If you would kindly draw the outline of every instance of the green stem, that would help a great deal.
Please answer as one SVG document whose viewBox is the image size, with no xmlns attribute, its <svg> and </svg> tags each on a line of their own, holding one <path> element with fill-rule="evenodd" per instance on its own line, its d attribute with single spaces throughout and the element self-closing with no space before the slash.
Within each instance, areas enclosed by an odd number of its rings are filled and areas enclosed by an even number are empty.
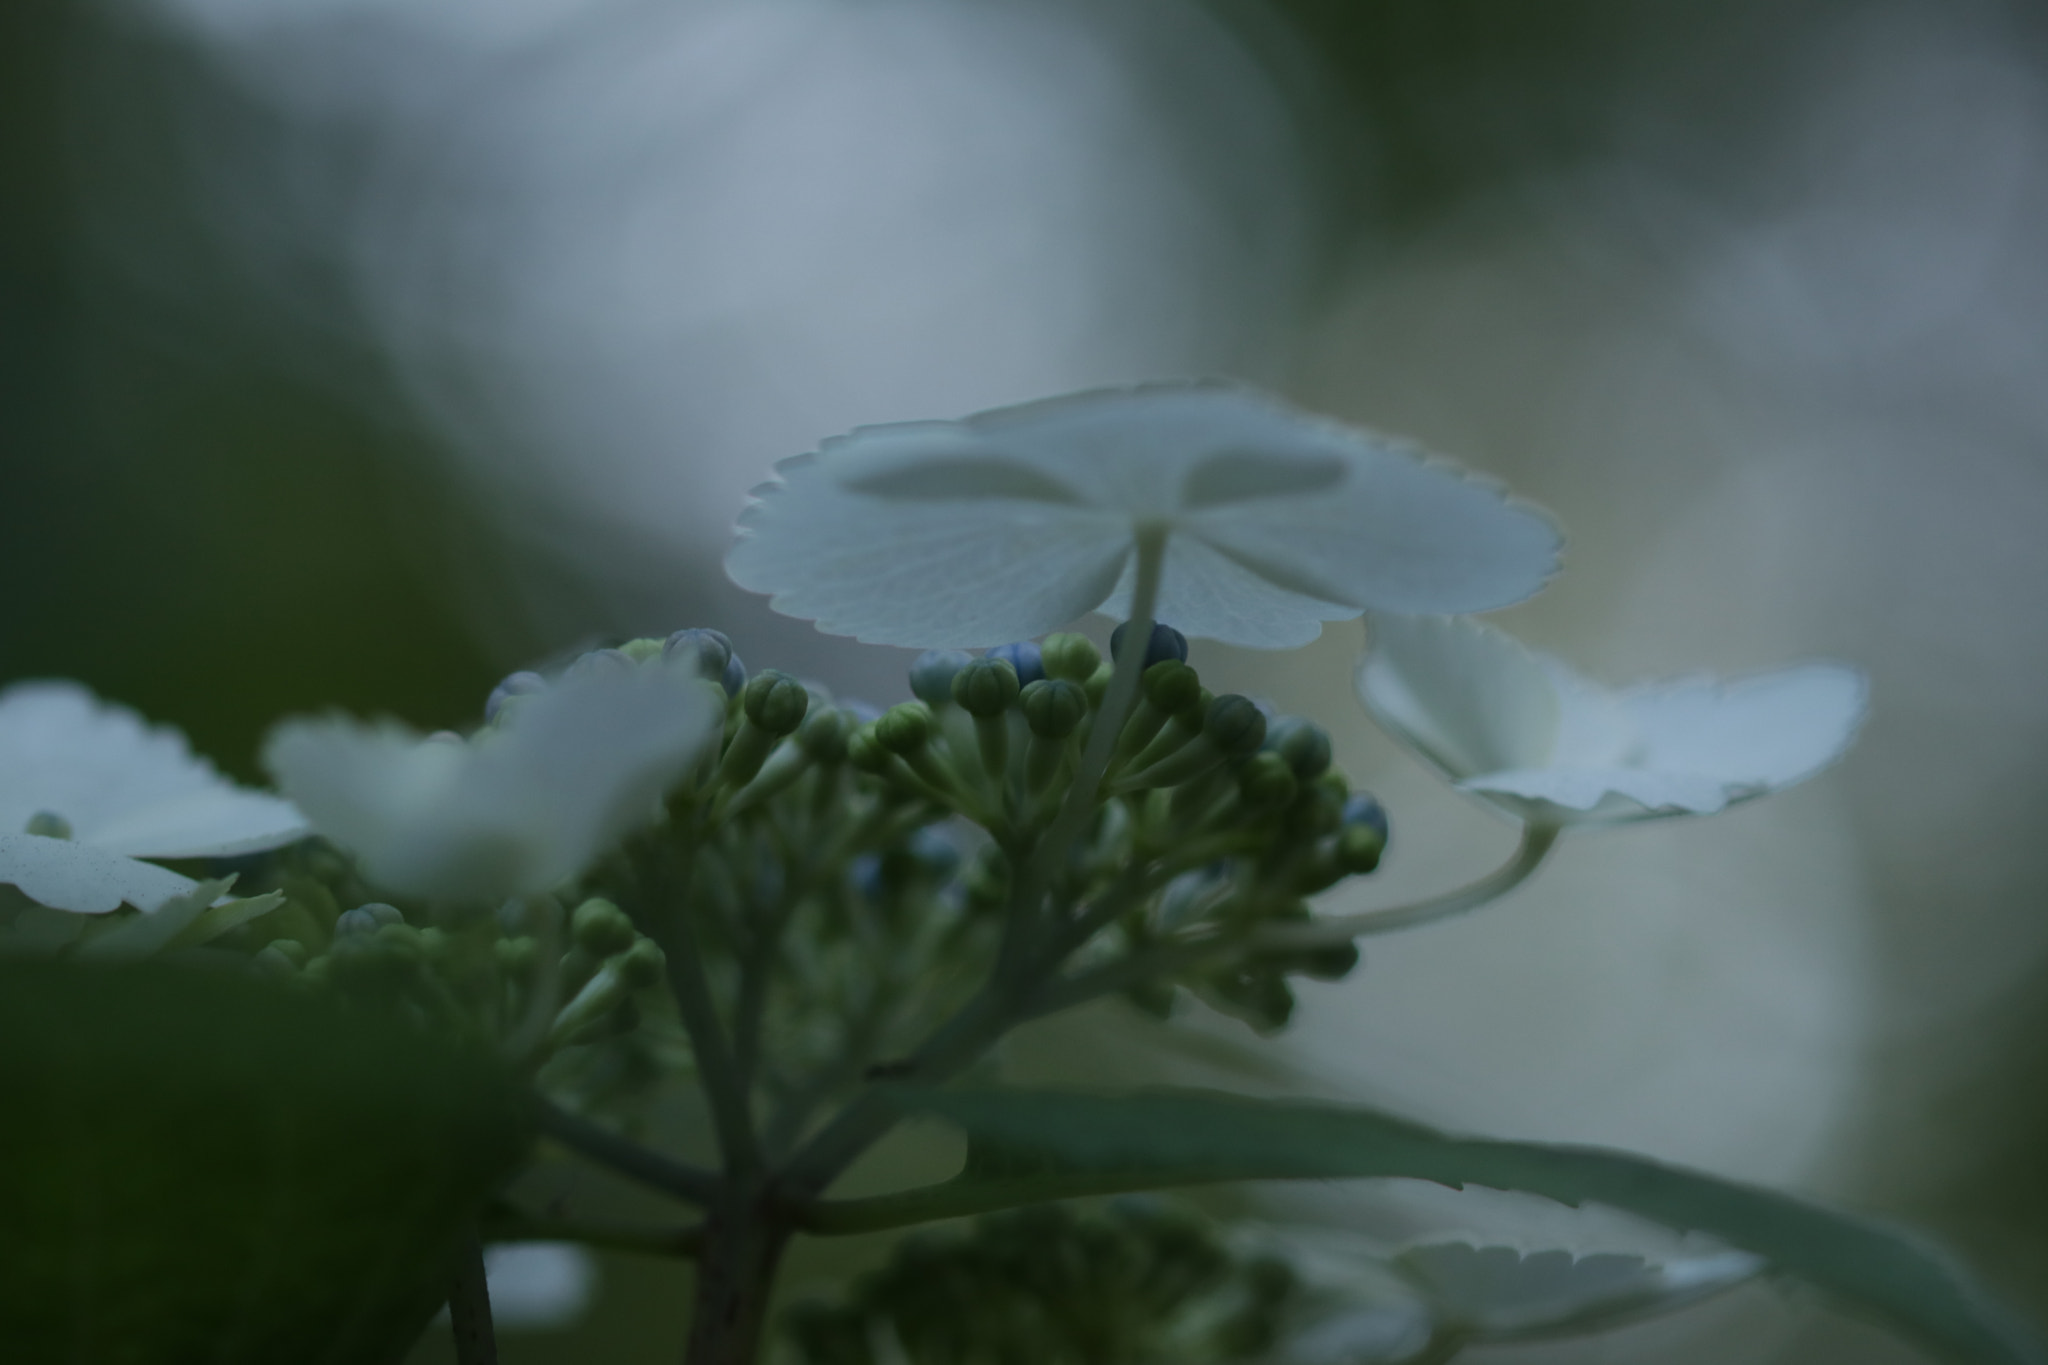
<svg viewBox="0 0 2048 1365">
<path fill-rule="evenodd" d="M 457 1252 L 458 1259 L 448 1298 L 448 1303 L 455 1354 L 458 1365 L 497 1365 L 498 1357 L 480 1240 L 471 1232 Z"/>
<path fill-rule="evenodd" d="M 1527 880 L 1545 860 L 1561 833 L 1557 826 L 1532 824 L 1524 826 L 1521 840 L 1509 861 L 1496 871 L 1464 887 L 1428 899 L 1300 925 L 1270 927 L 1254 934 L 1248 944 L 1254 948 L 1294 949 L 1333 946 L 1362 937 L 1395 931 L 1460 914 L 1495 901 Z"/>
<path fill-rule="evenodd" d="M 718 1197 L 724 1185 L 717 1174 L 675 1160 L 643 1146 L 603 1126 L 569 1112 L 543 1099 L 537 1099 L 534 1112 L 539 1131 L 598 1163 L 671 1196 L 703 1207 Z"/>
</svg>

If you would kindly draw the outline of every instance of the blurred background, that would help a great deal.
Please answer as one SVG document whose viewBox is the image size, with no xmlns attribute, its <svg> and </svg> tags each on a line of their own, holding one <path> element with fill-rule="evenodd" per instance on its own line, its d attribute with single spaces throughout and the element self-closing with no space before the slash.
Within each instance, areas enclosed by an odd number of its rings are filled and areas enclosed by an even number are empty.
<svg viewBox="0 0 2048 1365">
<path fill-rule="evenodd" d="M 1571 536 L 1566 575 L 1503 623 L 1609 681 L 1833 655 L 1872 671 L 1877 707 L 1857 752 L 1809 787 L 1717 820 L 1573 838 L 1533 886 L 1488 913 L 1375 945 L 1351 982 L 1312 991 L 1292 1032 L 1254 1062 L 1237 1025 L 1197 1018 L 1174 1039 L 1104 1009 L 1017 1043 L 1016 1068 L 1051 1075 L 1084 1039 L 1106 1073 L 1234 1076 L 1251 1087 L 1378 1101 L 1468 1131 L 1623 1145 L 1925 1223 L 2037 1316 L 2048 1296 L 2048 346 L 2048 12 L 2016 0 L 1214 0 L 11 0 L 0 8 L 0 576 L 0 678 L 70 675 L 168 722 L 245 778 L 263 729 L 283 713 L 331 706 L 462 725 L 502 672 L 582 646 L 699 623 L 727 629 L 743 653 L 885 703 L 905 695 L 902 654 L 822 638 L 729 587 L 718 568 L 734 513 L 773 464 L 857 423 L 953 415 L 1069 389 L 1189 373 L 1229 373 L 1451 454 L 1554 509 Z M 1455 799 L 1368 729 L 1349 692 L 1357 626 L 1284 657 L 1197 647 L 1195 664 L 1332 726 L 1344 766 L 1393 811 L 1392 853 L 1358 906 L 1465 879 L 1506 855 L 1513 832 Z M 1919 1358 L 1802 1296 L 1759 1287 L 1675 1321 L 1485 1361 L 1909 1361 Z M 585 1319 L 511 1334 L 510 1362 L 674 1360 L 683 1271 L 607 1260 Z M 1278 1192 L 1267 1213 L 1376 1226 L 1482 1220 L 1477 1208 L 1319 1189 L 1312 1210 Z"/>
</svg>

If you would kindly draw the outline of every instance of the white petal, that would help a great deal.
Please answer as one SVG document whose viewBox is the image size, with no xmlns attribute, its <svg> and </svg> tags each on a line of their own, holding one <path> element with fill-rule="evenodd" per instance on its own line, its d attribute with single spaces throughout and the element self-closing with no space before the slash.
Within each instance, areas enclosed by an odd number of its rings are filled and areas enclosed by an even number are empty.
<svg viewBox="0 0 2048 1365">
<path fill-rule="evenodd" d="M 288 722 L 272 732 L 264 762 L 320 833 L 360 855 L 370 879 L 399 893 L 482 901 L 547 890 L 574 875 L 636 825 L 651 818 L 657 798 L 687 768 L 714 724 L 716 707 L 687 669 L 645 664 L 628 669 L 587 671 L 566 677 L 511 711 L 502 727 L 467 743 L 447 738 L 422 739 L 395 723 L 368 725 L 341 718 Z"/>
<path fill-rule="evenodd" d="M 1520 798 L 1509 808 L 1524 818 L 1557 824 L 1614 822 L 1663 815 L 1716 813 L 1735 800 L 1761 794 L 1768 789 L 1762 784 L 1742 784 L 1694 773 L 1678 773 L 1638 768 L 1601 769 L 1557 767 L 1503 771 L 1479 775 L 1458 783 L 1461 789 L 1484 795 Z"/>
<path fill-rule="evenodd" d="M 772 595 L 775 608 L 870 642 L 936 646 L 986 645 L 1046 632 L 1103 605 L 1126 562 L 1138 523 L 1170 526 L 1171 546 L 1200 564 L 1168 562 L 1164 588 L 1183 632 L 1267 648 L 1312 640 L 1323 622 L 1372 606 L 1421 611 L 1472 610 L 1504 605 L 1533 593 L 1555 568 L 1558 538 L 1548 519 L 1449 467 L 1372 436 L 1303 414 L 1268 396 L 1224 383 L 1189 382 L 1078 394 L 981 414 L 962 420 L 863 428 L 777 470 L 782 482 L 757 490 L 726 568 L 739 585 Z"/>
<path fill-rule="evenodd" d="M 1356 609 L 1291 592 L 1247 571 L 1201 541 L 1187 535 L 1169 539 L 1156 617 L 1184 634 L 1248 648 L 1267 649 L 1293 648 L 1311 642 L 1321 633 L 1323 622 L 1356 617 Z M 1100 609 L 1118 621 L 1128 617 L 1136 565 L 1128 565 L 1117 587 Z"/>
<path fill-rule="evenodd" d="M 1357 676 L 1360 698 L 1374 719 L 1456 780 L 1507 769 L 1542 768 L 1549 762 L 1560 724 L 1560 704 L 1552 678 L 1556 666 L 1501 631 L 1462 619 L 1374 614 L 1368 621 L 1368 647 Z"/>
<path fill-rule="evenodd" d="M 1689 678 L 1643 685 L 1618 694 L 1643 736 L 1643 765 L 1654 769 L 1703 774 L 1763 791 L 1783 788 L 1810 777 L 1839 757 L 1854 738 L 1868 705 L 1868 681 L 1860 671 L 1836 664 L 1810 664 L 1738 679 Z"/>
<path fill-rule="evenodd" d="M 24 834 L 0 833 L 0 883 L 11 884 L 37 903 L 56 909 L 91 914 L 111 912 L 124 902 L 144 911 L 153 911 L 167 901 L 192 890 L 198 884 L 169 870 L 70 840 Z"/>
<path fill-rule="evenodd" d="M 79 684 L 31 681 L 0 691 L 0 832 L 19 832 L 34 814 L 48 810 L 66 819 L 76 841 L 139 857 L 225 856 L 276 847 L 302 836 L 305 826 L 283 801 L 235 786 L 192 752 L 182 734 L 168 727 L 150 726 L 132 710 L 103 702 Z"/>
<path fill-rule="evenodd" d="M 1760 1259 L 1740 1252 L 1723 1252 L 1655 1264 L 1636 1254 L 1608 1253 L 1579 1254 L 1563 1249 L 1528 1250 L 1450 1242 L 1408 1248 L 1395 1263 L 1424 1289 L 1439 1316 L 1486 1340 L 1498 1341 L 1593 1330 L 1644 1314 L 1672 1309 L 1721 1291 L 1755 1275 L 1764 1265 Z"/>
<path fill-rule="evenodd" d="M 735 582 L 749 590 L 771 594 L 771 606 L 785 614 L 815 621 L 820 630 L 875 643 L 930 647 L 984 647 L 1043 634 L 1088 613 L 1107 596 L 1133 547 L 1129 518 L 1076 504 L 1005 496 L 891 499 L 847 490 L 827 475 L 831 450 L 822 458 L 807 457 L 778 466 L 782 481 L 757 490 L 725 567 Z"/>
<path fill-rule="evenodd" d="M 1210 508 L 1185 517 L 1181 524 L 1242 564 L 1283 587 L 1359 609 L 1424 614 L 1484 611 L 1512 604 L 1536 593 L 1556 570 L 1562 538 L 1548 518 L 1443 461 L 1430 460 L 1363 433 L 1341 432 L 1329 437 L 1330 451 L 1344 455 L 1347 475 L 1340 487 L 1302 496 L 1267 496 Z"/>
</svg>

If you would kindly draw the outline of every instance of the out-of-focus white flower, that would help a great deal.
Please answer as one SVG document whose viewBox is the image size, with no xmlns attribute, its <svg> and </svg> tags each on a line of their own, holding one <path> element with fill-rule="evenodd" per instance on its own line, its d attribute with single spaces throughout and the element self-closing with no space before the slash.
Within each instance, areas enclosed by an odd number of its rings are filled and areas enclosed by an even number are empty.
<svg viewBox="0 0 2048 1365">
<path fill-rule="evenodd" d="M 1121 616 L 1130 602 L 1141 535 L 1167 536 L 1157 617 L 1186 633 L 1251 647 L 1282 648 L 1313 640 L 1324 622 L 1366 611 L 1465 612 L 1501 607 L 1535 593 L 1555 567 L 1560 538 L 1548 518 L 1448 464 L 1230 384 L 1191 382 L 1092 392 L 983 413 L 957 422 L 917 422 L 863 428 L 777 467 L 780 480 L 757 489 L 726 565 L 734 581 L 826 631 L 876 643 L 941 647 L 989 646 L 1042 634 L 1099 608 Z"/>
<path fill-rule="evenodd" d="M 1412 1246 L 1394 1258 L 1395 1269 L 1419 1291 L 1441 1331 L 1450 1330 L 1470 1341 L 1504 1342 L 1596 1331 L 1642 1316 L 1673 1310 L 1733 1287 L 1757 1274 L 1765 1265 L 1760 1257 L 1732 1250 L 1654 1261 L 1636 1254 L 1602 1253 L 1579 1255 L 1561 1248 L 1527 1252 L 1506 1246 L 1482 1246 L 1461 1240 Z"/>
<path fill-rule="evenodd" d="M 1584 678 L 1549 656 L 1532 651 L 1501 631 L 1468 620 L 1374 615 L 1358 677 L 1359 695 L 1373 718 L 1466 790 L 1528 822 L 1555 825 L 1616 823 L 1666 815 L 1704 814 L 1793 785 L 1817 773 L 1846 751 L 1867 709 L 1868 683 L 1860 670 L 1821 662 L 1730 680 L 1694 675 L 1610 691 Z"/>
<path fill-rule="evenodd" d="M 651 818 L 658 798 L 689 766 L 712 730 L 718 710 L 705 685 L 687 668 L 652 661 L 613 668 L 579 669 L 506 711 L 497 723 L 468 740 L 448 734 L 424 737 L 396 722 L 363 723 L 344 717 L 291 720 L 274 729 L 264 751 L 264 764 L 321 834 L 358 855 L 370 879 L 394 891 L 424 897 L 484 901 L 546 891 L 579 872 L 627 832 Z"/>
<path fill-rule="evenodd" d="M 576 1321 L 589 1307 L 599 1274 L 594 1256 L 580 1244 L 562 1242 L 535 1242 L 495 1245 L 484 1250 L 485 1273 L 494 1321 L 501 1329 L 522 1330 L 564 1327 Z"/>
<path fill-rule="evenodd" d="M 41 681 L 17 684 L 0 693 L 0 879 L 50 908 L 102 914 L 125 902 L 147 911 L 193 888 L 191 880 L 137 859 L 235 856 L 275 848 L 304 836 L 308 826 L 290 802 L 237 786 L 192 752 L 183 735 L 170 727 L 152 726 L 131 710 L 102 701 L 76 682 Z"/>
</svg>

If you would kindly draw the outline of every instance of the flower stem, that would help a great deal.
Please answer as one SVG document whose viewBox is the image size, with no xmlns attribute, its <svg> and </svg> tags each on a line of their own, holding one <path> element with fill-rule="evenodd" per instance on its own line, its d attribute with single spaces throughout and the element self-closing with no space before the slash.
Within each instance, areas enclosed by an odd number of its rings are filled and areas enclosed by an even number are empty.
<svg viewBox="0 0 2048 1365">
<path fill-rule="evenodd" d="M 1253 935 L 1247 942 L 1253 948 L 1311 948 L 1333 946 L 1361 937 L 1390 932 L 1453 916 L 1491 903 L 1526 881 L 1541 865 L 1558 839 L 1560 828 L 1551 825 L 1527 824 L 1512 859 L 1494 872 L 1466 886 L 1423 900 L 1300 925 L 1272 926 Z"/>
<path fill-rule="evenodd" d="M 470 1232 L 459 1249 L 455 1274 L 450 1287 L 448 1303 L 455 1354 L 458 1365 L 497 1365 L 498 1358 L 481 1245 L 475 1234 Z"/>
<path fill-rule="evenodd" d="M 659 1191 L 700 1206 L 710 1203 L 721 1190 L 721 1180 L 715 1173 L 681 1163 L 645 1147 L 601 1125 L 571 1113 L 547 1101 L 539 1099 L 535 1111 L 538 1130 L 588 1158 Z"/>
</svg>

